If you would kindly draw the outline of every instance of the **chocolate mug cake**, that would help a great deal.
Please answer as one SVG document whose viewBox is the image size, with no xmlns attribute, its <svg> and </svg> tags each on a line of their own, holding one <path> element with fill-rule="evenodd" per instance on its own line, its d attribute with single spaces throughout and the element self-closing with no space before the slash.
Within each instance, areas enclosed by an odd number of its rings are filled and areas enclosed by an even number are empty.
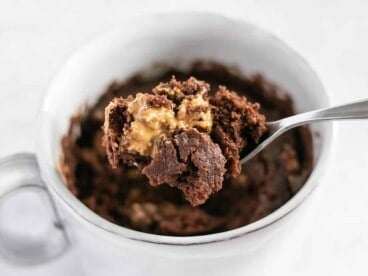
<svg viewBox="0 0 368 276">
<path fill-rule="evenodd" d="M 60 159 L 60 171 L 72 193 L 91 209 L 101 216 L 117 224 L 137 230 L 161 235 L 198 235 L 229 230 L 248 224 L 265 216 L 277 209 L 292 197 L 302 186 L 312 170 L 313 151 L 311 133 L 306 126 L 290 131 L 279 138 L 271 145 L 240 168 L 239 158 L 246 145 L 256 143 L 265 130 L 263 113 L 270 122 L 294 114 L 293 102 L 288 93 L 259 74 L 249 76 L 241 74 L 223 65 L 212 62 L 195 62 L 187 72 L 168 67 L 164 75 L 151 79 L 146 79 L 138 74 L 122 82 L 114 82 L 86 112 L 73 117 L 70 122 L 69 130 L 62 139 L 62 155 Z M 128 95 L 156 89 L 158 95 L 162 95 L 166 89 L 182 85 L 186 79 L 185 86 L 196 85 L 199 91 L 207 90 L 210 105 L 220 107 L 224 101 L 231 103 L 230 109 L 213 108 L 211 123 L 202 118 L 199 125 L 189 130 L 176 132 L 159 140 L 157 144 L 165 153 L 167 159 L 173 156 L 170 152 L 176 151 L 179 144 L 191 137 L 193 152 L 199 149 L 198 145 L 204 145 L 205 151 L 199 153 L 213 159 L 205 164 L 206 168 L 216 169 L 214 185 L 200 197 L 189 189 L 187 184 L 199 183 L 215 173 L 210 170 L 205 178 L 176 183 L 184 193 L 167 185 L 157 185 L 168 180 L 156 182 L 164 172 L 160 171 L 162 156 L 155 160 L 151 155 L 152 148 L 143 148 L 130 142 L 141 155 L 133 155 L 128 150 L 121 156 L 121 151 L 108 150 L 108 155 L 102 143 L 104 134 L 105 108 L 111 102 L 109 112 L 124 106 L 124 100 L 112 100 L 118 97 L 127 99 Z M 255 116 L 254 125 L 247 139 L 236 134 L 244 120 L 230 120 L 229 113 L 239 114 L 233 118 L 246 118 L 239 115 L 248 103 L 240 101 L 243 96 L 250 102 L 247 110 Z M 171 158 L 180 173 L 188 171 L 188 165 Z M 198 123 L 192 118 L 186 118 L 187 122 Z M 201 205 L 193 208 L 187 201 L 186 196 L 193 205 Z M 162 86 L 156 87 L 159 82 L 168 82 Z M 189 114 L 186 106 L 182 116 Z M 132 167 L 132 163 L 137 163 L 140 168 Z M 123 155 L 127 162 L 120 162 Z M 260 102 L 260 106 L 250 104 Z M 143 145 L 150 147 L 149 143 Z"/>
</svg>

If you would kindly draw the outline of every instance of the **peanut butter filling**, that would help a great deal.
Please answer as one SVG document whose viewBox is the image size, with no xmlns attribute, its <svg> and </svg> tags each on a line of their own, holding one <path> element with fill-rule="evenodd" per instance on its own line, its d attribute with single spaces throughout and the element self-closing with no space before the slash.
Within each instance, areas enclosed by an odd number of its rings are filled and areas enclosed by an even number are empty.
<svg viewBox="0 0 368 276">
<path fill-rule="evenodd" d="M 191 127 L 196 128 L 200 128 L 204 130 L 208 133 L 211 131 L 212 125 L 212 119 L 211 108 L 208 101 L 204 99 L 203 94 L 198 94 L 184 99 L 180 105 L 178 109 L 178 113 L 177 114 L 178 120 L 183 122 L 186 124 L 187 128 Z"/>
<path fill-rule="evenodd" d="M 127 111 L 133 116 L 133 120 L 128 130 L 125 130 L 122 138 L 124 143 L 130 151 L 135 151 L 145 156 L 150 156 L 154 149 L 155 142 L 161 135 L 170 133 L 177 129 L 199 128 L 209 133 L 212 127 L 212 119 L 211 108 L 207 99 L 205 99 L 207 91 L 200 91 L 200 93 L 183 97 L 177 108 L 175 103 L 171 102 L 171 107 L 165 106 L 156 107 L 149 104 L 150 94 L 138 93 L 135 97 L 128 105 Z M 180 91 L 172 91 L 167 88 L 167 95 L 169 96 L 181 94 Z"/>
</svg>

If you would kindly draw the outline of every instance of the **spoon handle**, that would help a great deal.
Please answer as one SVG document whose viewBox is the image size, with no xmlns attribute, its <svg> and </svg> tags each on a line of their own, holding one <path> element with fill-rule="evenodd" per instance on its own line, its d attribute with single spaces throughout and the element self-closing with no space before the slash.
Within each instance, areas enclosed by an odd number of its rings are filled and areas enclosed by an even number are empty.
<svg viewBox="0 0 368 276">
<path fill-rule="evenodd" d="M 241 159 L 241 164 L 243 164 L 253 157 L 272 142 L 280 135 L 288 130 L 298 126 L 306 124 L 315 121 L 331 120 L 348 119 L 359 119 L 368 118 L 368 99 L 366 99 L 346 104 L 337 106 L 323 109 L 316 110 L 291 116 L 280 120 L 267 123 L 268 137 L 249 153 Z"/>
<path fill-rule="evenodd" d="M 291 116 L 281 120 L 269 123 L 268 126 L 275 132 L 282 129 L 282 132 L 297 126 L 303 125 L 310 122 L 316 121 L 331 120 L 354 119 L 359 119 L 368 118 L 368 99 L 358 101 L 342 105 L 316 110 Z"/>
<path fill-rule="evenodd" d="M 347 119 L 364 118 L 368 118 L 368 99 L 365 99 L 347 104 L 341 105 L 334 107 L 313 111 L 311 113 L 313 119 L 316 120 L 340 119 Z"/>
</svg>

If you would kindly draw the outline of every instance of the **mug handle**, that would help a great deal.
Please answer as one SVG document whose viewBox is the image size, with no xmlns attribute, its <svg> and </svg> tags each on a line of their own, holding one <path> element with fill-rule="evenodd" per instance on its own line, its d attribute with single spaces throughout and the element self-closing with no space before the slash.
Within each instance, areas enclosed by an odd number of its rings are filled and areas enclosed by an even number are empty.
<svg viewBox="0 0 368 276">
<path fill-rule="evenodd" d="M 53 214 L 54 218 L 52 225 L 46 234 L 44 233 L 39 237 L 29 236 L 25 230 L 21 237 L 12 233 L 4 227 L 6 221 L 0 221 L 0 256 L 14 264 L 19 265 L 30 265 L 44 263 L 61 255 L 70 247 L 70 242 L 61 220 L 60 216 L 57 211 L 55 204 L 42 179 L 35 154 L 27 153 L 21 153 L 0 159 L 0 203 L 3 203 L 9 195 L 23 191 L 33 191 L 44 195 L 46 208 L 50 208 Z"/>
</svg>

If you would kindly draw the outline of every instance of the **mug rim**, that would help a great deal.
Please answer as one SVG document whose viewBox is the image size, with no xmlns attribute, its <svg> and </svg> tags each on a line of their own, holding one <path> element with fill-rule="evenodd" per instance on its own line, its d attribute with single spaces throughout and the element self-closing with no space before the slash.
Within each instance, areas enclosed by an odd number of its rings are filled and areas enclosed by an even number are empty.
<svg viewBox="0 0 368 276">
<path fill-rule="evenodd" d="M 241 227 L 234 229 L 211 234 L 191 236 L 180 236 L 160 235 L 142 232 L 118 225 L 107 220 L 101 217 L 87 207 L 76 197 L 71 193 L 62 180 L 60 176 L 56 179 L 51 176 L 44 156 L 43 149 L 42 138 L 37 139 L 37 158 L 47 187 L 51 187 L 52 192 L 56 193 L 59 199 L 66 204 L 73 214 L 80 218 L 89 225 L 131 240 L 141 241 L 156 244 L 181 245 L 193 245 L 213 243 L 237 238 L 260 230 L 272 225 L 292 212 L 307 198 L 317 185 L 318 178 L 322 175 L 324 165 L 328 164 L 328 158 L 331 154 L 336 128 L 334 123 L 326 123 L 326 136 L 321 147 L 317 163 L 315 163 L 311 173 L 300 190 L 296 194 L 280 207 L 261 219 Z M 244 28 L 260 34 L 266 38 L 292 54 L 295 61 L 303 65 L 318 83 L 322 91 L 325 95 L 327 104 L 331 104 L 331 98 L 324 86 L 318 75 L 304 57 L 282 40 L 270 32 L 244 20 L 208 12 L 173 12 L 157 13 L 149 15 L 151 18 L 167 16 L 175 17 L 184 16 L 186 17 L 191 16 L 210 17 L 228 21 L 234 24 L 240 25 Z M 114 29 L 96 37 L 78 48 L 73 55 L 70 56 L 52 80 L 42 102 L 41 107 L 45 105 L 46 100 L 50 94 L 49 92 L 59 73 L 63 72 L 66 64 L 91 44 L 106 36 L 114 33 L 121 32 L 123 28 L 119 29 Z M 37 129 L 42 130 L 45 118 L 42 107 L 38 120 L 38 125 Z M 124 21 L 134 21 L 140 18 L 140 16 L 135 16 Z"/>
</svg>

